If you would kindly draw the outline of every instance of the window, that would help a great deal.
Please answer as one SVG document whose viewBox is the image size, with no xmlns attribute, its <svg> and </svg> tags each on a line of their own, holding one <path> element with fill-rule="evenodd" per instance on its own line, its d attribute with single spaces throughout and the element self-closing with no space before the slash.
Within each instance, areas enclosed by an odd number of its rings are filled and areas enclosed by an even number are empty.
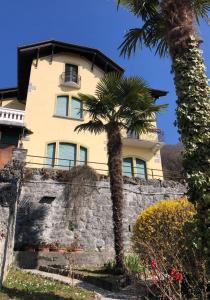
<svg viewBox="0 0 210 300">
<path fill-rule="evenodd" d="M 80 147 L 80 165 L 84 165 L 87 164 L 87 149 L 83 147 Z"/>
<path fill-rule="evenodd" d="M 64 117 L 68 116 L 69 112 L 69 97 L 67 96 L 57 96 L 56 105 L 56 115 L 59 116 L 64 116 Z"/>
<path fill-rule="evenodd" d="M 75 144 L 63 143 L 59 143 L 59 166 L 63 168 L 63 167 L 66 168 L 66 167 L 69 168 L 73 166 L 75 166 L 76 162 L 76 146 Z"/>
<path fill-rule="evenodd" d="M 123 161 L 123 175 L 126 176 L 130 177 L 135 176 L 143 179 L 147 179 L 146 165 L 145 161 L 142 160 L 137 158 L 124 158 Z"/>
<path fill-rule="evenodd" d="M 46 157 L 46 162 L 45 164 L 49 167 L 55 167 L 67 169 L 77 165 L 86 165 L 87 163 L 87 151 L 86 147 L 78 146 L 75 144 L 64 142 L 54 142 L 56 143 L 51 143 L 47 144 Z M 78 149 L 79 151 L 76 150 Z"/>
<path fill-rule="evenodd" d="M 62 96 L 57 96 L 56 103 L 55 116 L 66 117 L 77 119 L 79 120 L 83 118 L 83 104 L 81 100 L 75 98 L 69 99 L 69 97 L 64 95 Z"/>
<path fill-rule="evenodd" d="M 78 83 L 78 66 L 70 64 L 65 64 L 65 82 L 73 82 Z"/>
<path fill-rule="evenodd" d="M 123 175 L 125 176 L 132 177 L 133 175 L 133 163 L 132 158 L 127 158 L 123 159 Z"/>
<path fill-rule="evenodd" d="M 56 144 L 54 143 L 50 143 L 52 144 L 48 144 L 47 147 L 47 155 L 46 164 L 50 167 L 54 167 L 55 163 L 55 154 Z"/>
<path fill-rule="evenodd" d="M 127 138 L 139 139 L 139 133 L 135 131 L 128 131 L 127 136 Z"/>
<path fill-rule="evenodd" d="M 137 177 L 144 179 L 146 179 L 146 165 L 144 161 L 139 159 L 136 159 L 136 173 Z"/>
<path fill-rule="evenodd" d="M 71 117 L 77 119 L 81 119 L 83 116 L 82 105 L 82 101 L 78 100 L 79 99 L 72 98 L 71 103 Z"/>
</svg>

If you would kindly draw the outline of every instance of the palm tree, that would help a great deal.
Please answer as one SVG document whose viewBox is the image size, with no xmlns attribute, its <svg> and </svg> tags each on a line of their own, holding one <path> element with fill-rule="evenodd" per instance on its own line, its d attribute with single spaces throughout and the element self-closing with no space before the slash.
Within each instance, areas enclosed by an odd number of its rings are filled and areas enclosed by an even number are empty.
<svg viewBox="0 0 210 300">
<path fill-rule="evenodd" d="M 200 42 L 196 28 L 196 22 L 199 23 L 199 18 L 202 17 L 206 18 L 210 9 L 210 0 L 119 0 L 118 3 L 125 6 L 136 16 L 140 18 L 142 25 L 138 28 L 131 29 L 125 34 L 123 42 L 120 47 L 122 55 L 126 55 L 130 56 L 135 51 L 138 46 L 142 47 L 144 45 L 149 48 L 155 48 L 156 52 L 161 56 L 169 54 L 172 60 L 172 70 L 174 74 L 174 80 L 177 96 L 177 124 L 185 150 L 184 157 L 184 167 L 188 184 L 188 191 L 190 199 L 197 207 L 197 213 L 199 230 L 200 234 L 199 243 L 203 252 L 207 254 L 210 264 L 210 162 L 209 158 L 210 140 L 210 105 L 208 79 L 206 73 L 202 53 L 199 47 Z"/>
<path fill-rule="evenodd" d="M 113 216 L 114 238 L 116 265 L 116 269 L 120 272 L 124 272 L 123 253 L 122 224 L 123 192 L 122 159 L 122 130 L 131 131 L 135 131 L 141 133 L 146 133 L 153 127 L 152 122 L 154 122 L 154 115 L 163 109 L 167 105 L 156 105 L 154 100 L 151 95 L 147 85 L 143 79 L 138 77 L 125 77 L 117 73 L 108 73 L 100 81 L 97 85 L 95 96 L 89 95 L 79 94 L 80 99 L 84 102 L 84 109 L 90 116 L 90 121 L 77 126 L 74 130 L 79 132 L 83 130 L 96 134 L 106 132 L 107 136 L 108 170 L 109 168 L 111 196 L 113 207 Z"/>
</svg>

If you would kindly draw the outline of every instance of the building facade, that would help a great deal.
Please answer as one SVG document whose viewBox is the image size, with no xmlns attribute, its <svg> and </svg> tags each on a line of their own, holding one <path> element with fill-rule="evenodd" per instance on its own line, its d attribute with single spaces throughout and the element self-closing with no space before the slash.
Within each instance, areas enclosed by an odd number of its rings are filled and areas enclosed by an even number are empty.
<svg viewBox="0 0 210 300">
<path fill-rule="evenodd" d="M 83 104 L 78 97 L 78 93 L 94 94 L 96 86 L 105 73 L 113 71 L 123 73 L 123 69 L 113 61 L 97 49 L 79 46 L 51 40 L 18 48 L 18 87 L 13 89 L 10 94 L 2 91 L 0 114 L 1 138 L 0 143 L 3 144 L 6 136 L 11 140 L 15 135 L 15 142 L 12 146 L 17 146 L 19 138 L 23 147 L 28 150 L 27 162 L 30 167 L 39 167 L 68 168 L 78 165 L 88 164 L 100 173 L 107 173 L 107 151 L 106 147 L 107 139 L 106 134 L 95 135 L 88 132 L 75 133 L 74 129 L 77 125 L 88 121 L 89 116 L 83 112 Z M 162 144 L 158 139 L 158 131 L 153 133 L 139 136 L 135 133 L 123 133 L 123 155 L 124 163 L 123 167 L 124 175 L 131 176 L 138 176 L 142 178 L 160 178 L 162 174 L 160 151 Z M 1 112 L 10 114 L 14 112 L 22 114 L 21 127 L 14 126 L 10 130 L 7 123 L 3 128 Z M 159 90 L 151 90 L 153 97 L 158 98 L 167 94 Z"/>
</svg>

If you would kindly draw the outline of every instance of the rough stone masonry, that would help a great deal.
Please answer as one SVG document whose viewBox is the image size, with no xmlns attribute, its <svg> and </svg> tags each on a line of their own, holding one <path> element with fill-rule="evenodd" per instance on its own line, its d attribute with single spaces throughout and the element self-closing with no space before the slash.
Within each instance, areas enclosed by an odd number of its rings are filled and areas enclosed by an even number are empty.
<svg viewBox="0 0 210 300">
<path fill-rule="evenodd" d="M 86 250 L 103 251 L 113 250 L 112 206 L 108 178 L 104 177 L 91 181 L 85 181 L 75 175 L 73 179 L 68 182 L 63 182 L 59 181 L 52 176 L 47 176 L 43 179 L 42 171 L 37 170 L 25 182 L 22 188 L 18 210 L 16 232 L 16 248 L 19 249 L 24 245 L 37 245 L 43 243 L 53 243 L 57 242 L 61 245 L 70 246 L 76 242 Z M 129 179 L 127 177 L 124 181 L 123 235 L 126 248 L 130 247 L 130 238 L 132 234 L 132 228 L 140 211 L 152 204 L 163 199 L 173 199 L 181 197 L 186 191 L 186 186 L 180 183 L 171 181 L 149 180 L 149 181 Z"/>
<path fill-rule="evenodd" d="M 4 169 L 0 171 L 0 287 L 5 278 L 10 265 L 12 264 L 13 260 L 14 239 L 17 208 L 17 203 L 20 190 L 20 182 L 22 171 L 22 163 L 16 162 L 10 164 Z"/>
</svg>

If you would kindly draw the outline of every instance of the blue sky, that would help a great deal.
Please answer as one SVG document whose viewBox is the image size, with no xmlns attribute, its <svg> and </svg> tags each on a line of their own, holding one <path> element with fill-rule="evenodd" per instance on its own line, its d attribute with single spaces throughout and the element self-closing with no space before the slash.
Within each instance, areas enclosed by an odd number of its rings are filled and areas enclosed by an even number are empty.
<svg viewBox="0 0 210 300">
<path fill-rule="evenodd" d="M 139 21 L 122 7 L 117 12 L 115 0 L 17 0 L 1 0 L 0 8 L 1 14 L 0 39 L 1 43 L 0 52 L 0 87 L 15 86 L 17 81 L 17 46 L 24 44 L 50 39 L 56 39 L 97 48 L 101 50 L 126 69 L 126 75 L 138 75 L 143 76 L 152 87 L 169 91 L 168 95 L 160 100 L 159 102 L 170 104 L 167 110 L 158 117 L 158 127 L 165 131 L 165 138 L 167 143 L 176 143 L 178 140 L 177 130 L 173 125 L 175 118 L 176 97 L 173 82 L 173 78 L 170 72 L 170 59 L 161 59 L 152 52 L 146 49 L 139 51 L 129 60 L 119 56 L 118 47 L 122 40 L 126 29 L 139 26 Z M 208 71 L 210 70 L 210 48 L 209 29 L 207 24 L 202 22 L 199 30 L 204 42 L 202 46 L 204 51 L 204 55 Z"/>
</svg>

